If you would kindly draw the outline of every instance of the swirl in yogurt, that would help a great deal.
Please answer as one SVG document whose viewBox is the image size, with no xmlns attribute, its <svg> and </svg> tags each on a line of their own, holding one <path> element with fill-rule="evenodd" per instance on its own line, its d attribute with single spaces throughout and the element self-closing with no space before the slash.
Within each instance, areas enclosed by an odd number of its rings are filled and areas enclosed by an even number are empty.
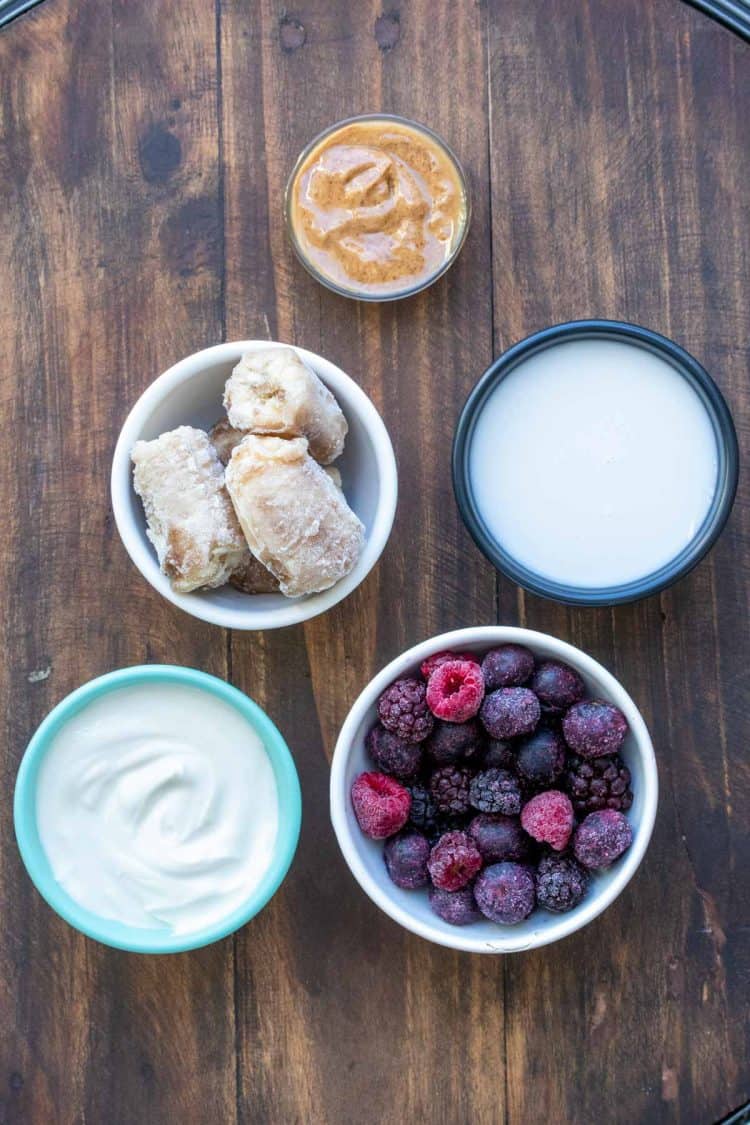
<svg viewBox="0 0 750 1125">
<path fill-rule="evenodd" d="M 43 760 L 37 784 L 36 815 L 41 842 L 56 879 L 78 904 L 101 917 L 139 928 L 167 929 L 176 934 L 192 933 L 225 917 L 246 900 L 270 866 L 278 827 L 278 795 L 272 765 L 257 733 L 233 706 L 201 689 L 181 684 L 146 684 L 112 690 L 86 706 L 60 729 Z"/>
</svg>

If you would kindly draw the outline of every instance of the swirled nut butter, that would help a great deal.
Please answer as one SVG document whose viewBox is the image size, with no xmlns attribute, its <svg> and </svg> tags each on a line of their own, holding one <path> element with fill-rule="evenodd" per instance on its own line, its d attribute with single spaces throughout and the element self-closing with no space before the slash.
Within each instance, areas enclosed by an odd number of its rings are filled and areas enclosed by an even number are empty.
<svg viewBox="0 0 750 1125">
<path fill-rule="evenodd" d="M 454 155 L 436 135 L 422 126 L 399 118 L 375 116 L 352 119 L 336 125 L 314 140 L 301 155 L 287 185 L 287 220 L 294 246 L 303 263 L 318 280 L 344 295 L 372 300 L 392 299 L 413 293 L 429 285 L 449 267 L 464 241 L 469 219 L 469 205 L 464 175 Z"/>
</svg>

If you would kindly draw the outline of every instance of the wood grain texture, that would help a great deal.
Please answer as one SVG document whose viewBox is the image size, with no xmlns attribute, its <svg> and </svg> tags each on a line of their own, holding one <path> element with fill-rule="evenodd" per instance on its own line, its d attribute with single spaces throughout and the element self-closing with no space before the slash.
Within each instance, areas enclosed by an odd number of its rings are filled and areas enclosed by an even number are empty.
<svg viewBox="0 0 750 1125">
<path fill-rule="evenodd" d="M 373 0 L 301 0 L 292 10 L 268 0 L 48 0 L 0 33 L 0 388 L 8 470 L 0 480 L 7 543 L 2 555 L 3 815 L 0 822 L 0 1122 L 215 1123 L 537 1122 L 713 1122 L 750 1096 L 750 887 L 747 630 L 750 583 L 750 492 L 744 477 L 729 528 L 708 561 L 662 597 L 614 610 L 573 610 L 524 595 L 485 564 L 459 521 L 450 486 L 449 447 L 461 402 L 495 353 L 543 325 L 590 314 L 634 320 L 673 336 L 707 365 L 731 402 L 743 452 L 750 442 L 750 394 L 747 382 L 750 142 L 750 48 L 678 0 L 418 0 L 383 6 Z M 662 793 L 655 837 L 638 877 L 600 920 L 560 946 L 501 960 L 452 954 L 402 932 L 359 892 L 339 855 L 327 814 L 328 761 L 345 712 L 370 675 L 406 646 L 445 628 L 496 620 L 540 628 L 580 644 L 620 676 L 645 713 L 659 753 Z M 104 670 L 146 660 L 190 664 L 229 678 L 269 710 L 294 750 L 305 798 L 301 846 L 289 878 L 267 909 L 234 938 L 189 956 L 146 959 L 106 950 L 70 931 L 33 892 L 16 853 L 10 813 L 14 776 L 27 739 L 46 711 L 75 685 Z M 111 448 L 130 403 L 161 369 L 201 345 L 238 337 L 286 339 L 326 355 L 359 381 L 381 410 L 395 444 L 402 488 L 395 531 L 380 564 L 356 593 L 321 619 L 277 633 L 226 636 L 164 604 L 131 567 L 113 530 L 106 487 Z M 299 148 L 332 120 L 375 109 L 409 115 L 443 132 L 466 164 L 475 208 L 470 238 L 455 268 L 429 292 L 392 306 L 362 306 L 328 294 L 297 264 L 285 237 L 280 197 Z"/>
</svg>

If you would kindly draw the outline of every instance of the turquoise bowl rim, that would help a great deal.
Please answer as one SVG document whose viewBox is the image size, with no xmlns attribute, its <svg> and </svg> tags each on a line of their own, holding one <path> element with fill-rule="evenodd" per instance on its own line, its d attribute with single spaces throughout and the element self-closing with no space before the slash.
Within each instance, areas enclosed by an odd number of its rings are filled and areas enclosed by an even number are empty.
<svg viewBox="0 0 750 1125">
<path fill-rule="evenodd" d="M 177 665 L 140 665 L 107 673 L 84 684 L 60 701 L 44 719 L 29 742 L 19 767 L 14 794 L 14 823 L 18 847 L 29 876 L 43 898 L 65 921 L 85 935 L 113 948 L 140 953 L 178 953 L 200 948 L 230 935 L 250 920 L 267 904 L 287 874 L 296 850 L 301 826 L 301 793 L 297 771 L 290 750 L 274 723 L 257 704 L 235 687 L 205 672 Z M 68 720 L 94 700 L 114 690 L 145 683 L 168 683 L 194 686 L 228 703 L 244 717 L 260 736 L 272 765 L 279 795 L 279 826 L 273 858 L 263 878 L 244 903 L 218 922 L 186 934 L 177 935 L 168 932 L 131 927 L 101 917 L 77 904 L 56 880 L 39 838 L 36 821 L 36 782 L 42 761 L 54 738 Z"/>
</svg>

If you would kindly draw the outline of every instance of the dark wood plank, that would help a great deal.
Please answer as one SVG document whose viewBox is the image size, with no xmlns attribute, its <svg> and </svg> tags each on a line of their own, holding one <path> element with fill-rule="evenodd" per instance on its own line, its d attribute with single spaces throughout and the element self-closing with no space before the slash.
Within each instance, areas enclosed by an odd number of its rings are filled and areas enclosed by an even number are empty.
<svg viewBox="0 0 750 1125">
<path fill-rule="evenodd" d="M 502 981 L 495 965 L 478 965 L 406 935 L 368 903 L 341 862 L 327 817 L 327 761 L 347 709 L 373 672 L 404 647 L 442 629 L 494 617 L 494 579 L 460 526 L 450 486 L 450 445 L 457 412 L 474 379 L 491 358 L 487 136 L 483 12 L 447 3 L 411 3 L 384 20 L 377 6 L 307 1 L 285 17 L 269 2 L 252 11 L 237 0 L 221 4 L 227 243 L 227 336 L 265 335 L 305 345 L 338 363 L 369 392 L 390 428 L 399 462 L 401 493 L 396 527 L 382 562 L 361 589 L 332 612 L 298 630 L 258 638 L 233 636 L 233 679 L 276 715 L 294 750 L 302 780 L 305 809 L 301 846 L 290 878 L 270 909 L 238 938 L 238 983 L 242 1120 L 495 1120 L 503 1115 L 503 1085 L 471 1080 L 475 1053 L 497 1074 L 503 1074 Z M 321 128 L 348 115 L 380 109 L 410 115 L 441 130 L 461 154 L 471 175 L 476 208 L 470 241 L 451 277 L 424 295 L 391 307 L 362 307 L 324 292 L 295 261 L 283 229 L 282 190 L 297 153 Z M 409 1072 L 403 1081 L 394 1080 L 395 1053 L 404 1052 Z M 282 1082 L 272 1072 L 286 1060 L 294 1060 Z M 444 94 L 436 96 L 431 77 L 439 71 Z M 434 1029 L 453 1026 L 449 1045 Z"/>
<path fill-rule="evenodd" d="M 526 596 L 499 579 L 501 615 L 571 639 L 610 666 L 631 690 L 651 726 L 659 760 L 662 794 L 655 837 L 641 872 L 617 903 L 589 929 L 553 949 L 509 960 L 505 968 L 510 1120 L 712 1122 L 747 1098 L 748 890 L 739 873 L 747 861 L 748 833 L 736 812 L 747 798 L 748 770 L 742 759 L 747 737 L 748 486 L 743 486 L 730 527 L 712 558 L 664 597 L 610 611 L 570 610 Z M 742 442 L 748 436 L 746 367 L 747 309 L 741 290 L 749 243 L 744 183 L 750 171 L 750 49 L 691 10 L 677 4 L 565 2 L 550 6 L 520 2 L 490 4 L 495 340 L 497 350 L 547 324 L 592 315 L 634 320 L 673 336 L 705 363 L 731 401 Z"/>
<path fill-rule="evenodd" d="M 3 788 L 6 798 L 0 829 L 0 970 L 4 999 L 0 1032 L 0 1120 L 21 1122 L 234 1120 L 235 1105 L 231 945 L 223 944 L 190 956 L 150 960 L 108 950 L 79 936 L 42 903 L 20 866 L 9 809 L 17 765 L 29 735 L 49 708 L 79 683 L 114 667 L 148 661 L 190 664 L 225 675 L 226 638 L 169 607 L 144 583 L 126 557 L 112 526 L 108 493 L 109 459 L 119 427 L 136 396 L 167 364 L 221 335 L 220 211 L 218 187 L 216 60 L 213 10 L 200 2 L 91 4 L 50 0 L 0 34 L 1 131 L 0 148 L 0 273 L 3 290 L 0 380 L 6 436 L 6 468 L 0 485 L 6 528 L 3 556 Z"/>
</svg>

